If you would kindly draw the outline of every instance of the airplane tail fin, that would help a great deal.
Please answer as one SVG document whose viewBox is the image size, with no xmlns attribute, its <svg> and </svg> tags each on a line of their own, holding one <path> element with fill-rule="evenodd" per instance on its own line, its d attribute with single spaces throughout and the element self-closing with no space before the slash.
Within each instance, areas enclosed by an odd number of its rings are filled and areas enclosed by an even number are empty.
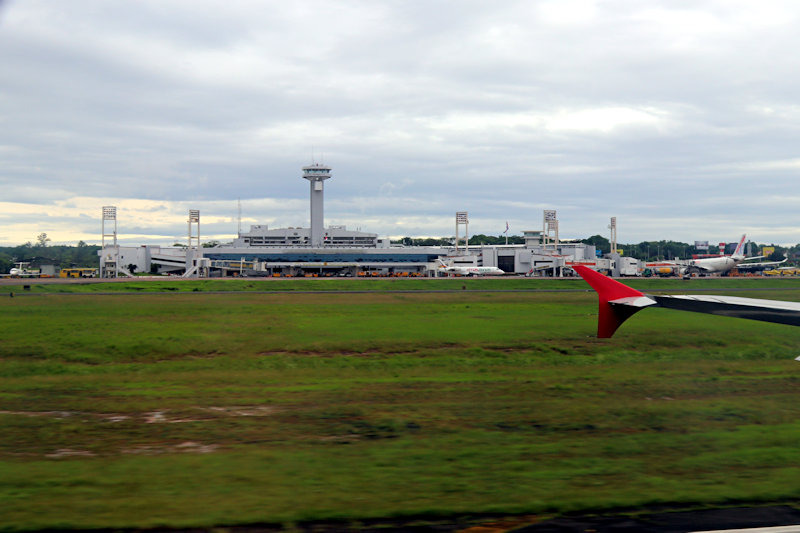
<svg viewBox="0 0 800 533">
<path fill-rule="evenodd" d="M 656 302 L 640 292 L 582 265 L 578 265 L 571 267 L 598 293 L 599 305 L 598 327 L 597 334 L 598 338 L 610 338 L 623 322 L 638 311 L 647 306 L 656 304 Z"/>
<path fill-rule="evenodd" d="M 736 248 L 733 254 L 733 257 L 744 257 L 744 246 L 746 237 L 745 233 L 741 238 L 739 243 Z"/>
</svg>

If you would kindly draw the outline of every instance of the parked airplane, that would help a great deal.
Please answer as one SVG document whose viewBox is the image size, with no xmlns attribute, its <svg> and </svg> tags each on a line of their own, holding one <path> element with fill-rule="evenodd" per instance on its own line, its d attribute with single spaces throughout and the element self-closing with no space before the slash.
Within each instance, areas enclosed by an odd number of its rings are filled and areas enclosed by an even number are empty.
<svg viewBox="0 0 800 533">
<path fill-rule="evenodd" d="M 767 266 L 771 266 L 783 263 L 786 259 L 779 262 L 743 263 L 745 259 L 757 259 L 765 257 L 761 256 L 746 257 L 744 254 L 745 233 L 742 237 L 733 254 L 729 256 L 725 256 L 697 259 L 690 262 L 682 271 L 684 275 L 690 275 L 694 273 L 707 274 L 723 274 L 728 272 L 735 267 L 739 269 L 762 268 Z"/>
<path fill-rule="evenodd" d="M 488 267 L 484 266 L 478 267 L 472 267 L 450 266 L 439 259 L 440 267 L 445 272 L 468 276 L 497 275 L 502 275 L 506 272 L 496 267 Z"/>
<path fill-rule="evenodd" d="M 584 266 L 574 266 L 573 269 L 597 292 L 599 301 L 599 312 L 597 336 L 601 338 L 610 338 L 621 324 L 628 318 L 645 307 L 653 306 L 778 323 L 796 326 L 800 326 L 800 303 L 782 301 L 711 295 L 647 295 Z"/>
<path fill-rule="evenodd" d="M 17 262 L 14 267 L 9 270 L 9 277 L 29 277 L 38 276 L 41 272 L 38 270 L 29 270 L 27 266 L 31 264 L 27 262 Z"/>
</svg>

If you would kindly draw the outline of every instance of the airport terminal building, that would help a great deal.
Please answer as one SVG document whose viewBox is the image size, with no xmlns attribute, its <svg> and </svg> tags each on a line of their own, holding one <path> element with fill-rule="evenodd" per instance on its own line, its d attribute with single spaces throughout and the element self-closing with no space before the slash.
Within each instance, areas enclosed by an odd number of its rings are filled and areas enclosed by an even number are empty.
<svg viewBox="0 0 800 533">
<path fill-rule="evenodd" d="M 537 276 L 560 276 L 571 273 L 569 266 L 575 263 L 586 264 L 619 275 L 622 262 L 620 257 L 597 258 L 594 246 L 576 242 L 559 241 L 555 211 L 545 211 L 543 230 L 524 231 L 525 243 L 521 245 L 466 245 L 467 239 L 460 243 L 459 226 L 468 224 L 467 212 L 456 213 L 456 238 L 453 246 L 429 247 L 391 245 L 388 239 L 380 239 L 377 234 L 350 230 L 343 226 L 324 226 L 324 182 L 331 178 L 331 167 L 316 163 L 302 168 L 303 176 L 310 184 L 310 225 L 306 228 L 269 228 L 265 225 L 253 225 L 248 232 L 240 232 L 232 242 L 209 248 L 201 247 L 199 232 L 199 211 L 190 210 L 188 242 L 186 247 L 151 246 L 125 247 L 116 245 L 116 209 L 104 207 L 103 246 L 100 252 L 100 271 L 103 276 L 129 275 L 132 271 L 207 277 L 242 276 L 353 276 L 400 276 L 429 277 L 440 275 L 442 263 L 455 266 L 495 266 L 509 274 Z M 105 228 L 113 222 L 113 232 Z"/>
</svg>

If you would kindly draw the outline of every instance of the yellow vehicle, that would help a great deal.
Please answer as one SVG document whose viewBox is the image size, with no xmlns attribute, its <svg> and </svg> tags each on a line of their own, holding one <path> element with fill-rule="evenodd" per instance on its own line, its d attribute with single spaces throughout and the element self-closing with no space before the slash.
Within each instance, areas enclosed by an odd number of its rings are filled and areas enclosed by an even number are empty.
<svg viewBox="0 0 800 533">
<path fill-rule="evenodd" d="M 59 277 L 64 278 L 80 278 L 97 277 L 97 269 L 91 268 L 66 268 L 60 270 Z"/>
<path fill-rule="evenodd" d="M 800 269 L 793 267 L 784 267 L 775 269 L 766 270 L 762 273 L 766 276 L 795 276 L 800 273 Z"/>
</svg>

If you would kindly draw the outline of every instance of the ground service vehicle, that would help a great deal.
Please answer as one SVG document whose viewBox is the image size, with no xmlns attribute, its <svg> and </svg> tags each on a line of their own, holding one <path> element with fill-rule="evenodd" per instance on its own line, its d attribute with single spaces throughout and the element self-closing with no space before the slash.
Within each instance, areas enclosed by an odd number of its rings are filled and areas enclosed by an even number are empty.
<svg viewBox="0 0 800 533">
<path fill-rule="evenodd" d="M 59 277 L 64 278 L 78 278 L 97 277 L 97 269 L 91 268 L 68 268 L 60 270 Z"/>
</svg>

